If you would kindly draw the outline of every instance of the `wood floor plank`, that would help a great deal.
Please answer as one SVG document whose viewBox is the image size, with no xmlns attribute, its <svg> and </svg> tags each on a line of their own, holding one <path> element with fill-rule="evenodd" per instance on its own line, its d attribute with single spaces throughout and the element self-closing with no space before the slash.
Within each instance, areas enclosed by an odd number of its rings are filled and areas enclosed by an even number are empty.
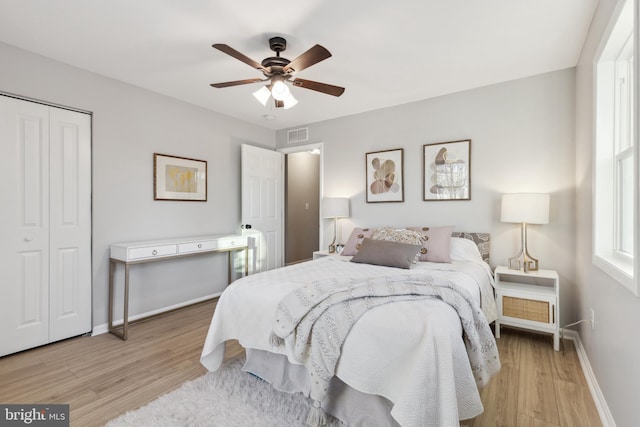
<svg viewBox="0 0 640 427">
<path fill-rule="evenodd" d="M 135 409 L 207 372 L 198 361 L 216 302 L 212 300 L 132 324 L 127 342 L 109 334 L 92 337 L 80 337 L 0 358 L 0 403 L 70 403 L 71 426 L 102 426 L 109 420 L 129 410 Z M 503 368 L 481 392 L 485 412 L 474 419 L 465 421 L 463 425 L 471 427 L 499 426 L 510 427 L 564 427 L 578 425 L 598 426 L 600 421 L 571 341 L 565 343 L 565 353 L 553 351 L 549 337 L 503 327 L 502 336 L 497 342 Z M 245 351 L 236 340 L 226 344 L 225 361 L 243 355 Z"/>
<path fill-rule="evenodd" d="M 569 397 L 564 399 L 558 399 L 558 406 L 561 427 L 580 427 L 584 426 L 595 427 L 601 426 L 596 408 L 589 392 L 588 387 L 573 382 L 565 381 L 558 379 L 555 383 L 556 394 Z"/>
<path fill-rule="evenodd" d="M 511 427 L 517 425 L 518 408 L 518 382 L 511 380 L 520 376 L 518 369 L 506 364 L 501 370 L 491 381 L 489 385 L 482 389 L 480 393 L 484 408 L 484 412 L 469 422 L 464 424 L 470 427 L 483 427 L 487 426 L 504 427 Z"/>
<path fill-rule="evenodd" d="M 71 416 L 74 425 L 81 426 L 101 426 L 111 419 L 116 417 L 130 410 L 143 406 L 154 399 L 175 389 L 185 382 L 203 375 L 202 369 L 189 362 L 178 370 L 171 372 L 158 372 L 148 377 L 142 382 L 124 383 L 117 389 L 111 389 L 101 395 L 92 405 L 79 408 L 74 411 Z M 134 406 L 129 402 L 137 402 Z"/>
<path fill-rule="evenodd" d="M 555 425 L 559 425 L 559 419 L 557 403 L 558 397 L 555 392 L 553 377 L 553 371 L 552 356 L 549 350 L 548 340 L 535 335 L 530 335 L 528 340 L 521 340 L 520 377 L 518 395 L 518 407 L 520 412 L 533 418 Z"/>
<path fill-rule="evenodd" d="M 517 427 L 560 427 L 559 425 L 546 422 L 546 421 L 535 418 L 523 413 L 519 413 L 517 420 Z M 582 426 L 585 427 L 587 426 Z"/>
<path fill-rule="evenodd" d="M 69 382 L 76 380 L 69 371 L 53 371 L 49 370 L 36 375 L 27 377 L 18 382 L 5 383 L 2 377 L 2 392 L 0 402 L 5 403 L 58 403 L 56 402 L 48 401 L 48 399 L 61 395 L 69 388 Z M 64 377 L 64 381 L 59 380 Z"/>
<path fill-rule="evenodd" d="M 520 335 L 514 334 L 513 336 L 509 336 L 496 340 L 501 362 L 501 370 L 490 382 L 487 386 L 480 391 L 482 401 L 485 408 L 483 413 L 465 424 L 470 427 L 483 427 L 487 426 L 504 427 L 517 426 L 518 404 L 518 382 L 512 380 L 519 377 L 520 345 Z"/>
<path fill-rule="evenodd" d="M 562 345 L 562 351 L 554 352 L 552 356 L 553 370 L 553 375 L 556 379 L 575 383 L 578 382 L 582 385 L 588 386 L 586 380 L 584 377 L 578 356 L 574 345 L 572 345 L 570 341 L 567 341 L 563 347 Z"/>
</svg>

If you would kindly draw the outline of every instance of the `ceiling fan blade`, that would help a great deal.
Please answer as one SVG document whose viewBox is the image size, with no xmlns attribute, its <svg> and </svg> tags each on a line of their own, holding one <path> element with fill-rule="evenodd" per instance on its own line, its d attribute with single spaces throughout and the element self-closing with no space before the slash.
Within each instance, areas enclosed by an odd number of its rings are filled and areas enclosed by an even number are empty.
<svg viewBox="0 0 640 427">
<path fill-rule="evenodd" d="M 330 52 L 327 49 L 320 45 L 317 44 L 296 58 L 283 68 L 283 72 L 288 72 L 293 71 L 298 72 L 315 64 L 332 56 Z"/>
<path fill-rule="evenodd" d="M 345 88 L 324 83 L 322 83 L 304 79 L 297 78 L 291 82 L 293 86 L 295 86 L 320 92 L 338 97 L 344 94 Z"/>
<path fill-rule="evenodd" d="M 266 79 L 254 78 L 253 79 L 249 79 L 234 81 L 210 84 L 210 86 L 217 88 L 222 88 L 240 85 L 255 83 L 259 82 L 266 81 Z"/>
<path fill-rule="evenodd" d="M 212 47 L 237 59 L 254 68 L 259 70 L 263 70 L 265 69 L 261 64 L 239 52 L 236 50 L 225 44 L 213 44 Z"/>
</svg>

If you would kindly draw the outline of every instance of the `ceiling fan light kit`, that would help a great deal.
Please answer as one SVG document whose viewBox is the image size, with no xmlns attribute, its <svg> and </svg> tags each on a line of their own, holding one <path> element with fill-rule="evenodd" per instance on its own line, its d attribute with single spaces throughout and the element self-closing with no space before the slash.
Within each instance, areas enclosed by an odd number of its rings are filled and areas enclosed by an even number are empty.
<svg viewBox="0 0 640 427">
<path fill-rule="evenodd" d="M 282 108 L 287 109 L 295 106 L 298 102 L 293 96 L 289 87 L 286 83 L 289 82 L 294 86 L 316 91 L 338 97 L 346 90 L 341 87 L 304 79 L 294 78 L 294 74 L 332 56 L 331 53 L 323 47 L 317 44 L 292 61 L 280 56 L 280 52 L 286 50 L 286 40 L 281 37 L 273 37 L 268 40 L 270 49 L 276 53 L 276 57 L 267 57 L 261 63 L 257 62 L 225 44 L 215 44 L 211 46 L 216 49 L 239 60 L 263 73 L 264 79 L 257 78 L 210 84 L 214 88 L 222 88 L 260 82 L 270 82 L 265 86 L 253 93 L 254 97 L 265 106 L 269 98 L 273 96 L 276 108 Z"/>
<path fill-rule="evenodd" d="M 284 101 L 291 93 L 289 89 L 284 82 L 284 77 L 277 75 L 272 78 L 271 94 L 275 100 Z"/>
</svg>

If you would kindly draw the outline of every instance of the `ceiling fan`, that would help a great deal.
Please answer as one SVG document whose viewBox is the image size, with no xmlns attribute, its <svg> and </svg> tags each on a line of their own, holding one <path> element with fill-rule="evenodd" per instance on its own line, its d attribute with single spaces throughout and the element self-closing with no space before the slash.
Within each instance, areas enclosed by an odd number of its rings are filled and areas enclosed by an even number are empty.
<svg viewBox="0 0 640 427">
<path fill-rule="evenodd" d="M 289 82 L 294 86 L 312 90 L 338 97 L 344 92 L 345 88 L 324 83 L 294 77 L 294 74 L 330 57 L 331 53 L 324 47 L 317 44 L 292 61 L 280 56 L 280 53 L 286 50 L 286 40 L 281 37 L 273 37 L 269 39 L 270 49 L 276 53 L 275 57 L 267 57 L 259 63 L 225 44 L 213 44 L 212 47 L 237 59 L 262 72 L 265 78 L 256 78 L 210 84 L 214 88 L 222 88 L 253 83 L 271 81 L 268 85 L 262 88 L 253 94 L 264 106 L 271 95 L 274 99 L 276 108 L 289 108 L 297 103 L 285 82 Z"/>
</svg>

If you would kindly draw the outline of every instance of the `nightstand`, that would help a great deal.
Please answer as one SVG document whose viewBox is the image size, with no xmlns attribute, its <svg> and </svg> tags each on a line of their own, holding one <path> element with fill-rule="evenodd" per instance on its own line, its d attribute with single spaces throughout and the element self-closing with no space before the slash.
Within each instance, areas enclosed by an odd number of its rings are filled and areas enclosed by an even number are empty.
<svg viewBox="0 0 640 427">
<path fill-rule="evenodd" d="M 314 251 L 313 254 L 313 260 L 316 260 L 320 258 L 327 257 L 331 257 L 345 261 L 349 260 L 352 257 L 349 257 L 343 256 L 335 252 L 333 253 L 329 253 L 328 250 L 320 250 L 318 251 Z"/>
<path fill-rule="evenodd" d="M 319 250 L 313 252 L 313 260 L 314 260 L 331 255 L 335 255 L 329 253 L 328 250 Z"/>
<path fill-rule="evenodd" d="M 521 270 L 514 270 L 504 266 L 498 266 L 495 271 L 496 294 L 498 313 L 498 318 L 495 323 L 495 337 L 500 338 L 500 325 L 508 325 L 540 332 L 548 333 L 553 335 L 553 346 L 555 351 L 559 351 L 559 280 L 557 272 L 550 270 L 540 270 L 526 273 Z"/>
</svg>

